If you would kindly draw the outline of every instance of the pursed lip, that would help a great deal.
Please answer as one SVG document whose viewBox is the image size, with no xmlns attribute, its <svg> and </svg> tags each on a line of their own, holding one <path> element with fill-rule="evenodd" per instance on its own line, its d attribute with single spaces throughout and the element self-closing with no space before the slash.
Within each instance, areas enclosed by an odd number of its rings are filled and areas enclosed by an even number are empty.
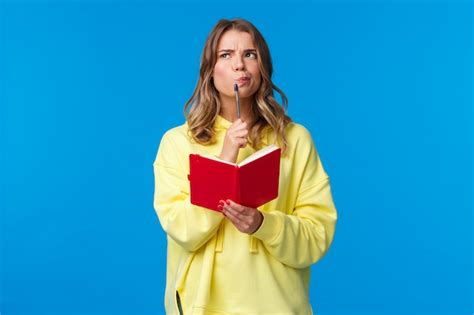
<svg viewBox="0 0 474 315">
<path fill-rule="evenodd" d="M 240 83 L 242 83 L 246 82 L 250 80 L 250 77 L 243 76 L 243 77 L 238 78 L 236 81 Z"/>
</svg>

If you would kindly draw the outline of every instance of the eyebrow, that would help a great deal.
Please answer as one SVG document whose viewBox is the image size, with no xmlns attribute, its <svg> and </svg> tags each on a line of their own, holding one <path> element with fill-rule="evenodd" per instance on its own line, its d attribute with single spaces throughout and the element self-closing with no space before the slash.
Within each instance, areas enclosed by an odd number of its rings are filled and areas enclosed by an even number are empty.
<svg viewBox="0 0 474 315">
<path fill-rule="evenodd" d="M 218 51 L 219 53 L 222 52 L 234 52 L 234 50 L 230 49 L 223 49 Z M 245 49 L 244 52 L 256 52 L 256 49 Z"/>
</svg>

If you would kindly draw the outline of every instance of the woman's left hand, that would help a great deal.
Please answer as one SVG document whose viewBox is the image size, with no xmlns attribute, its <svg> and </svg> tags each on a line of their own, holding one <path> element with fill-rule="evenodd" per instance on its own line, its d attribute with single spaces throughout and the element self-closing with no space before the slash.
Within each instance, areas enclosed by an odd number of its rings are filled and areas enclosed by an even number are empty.
<svg viewBox="0 0 474 315">
<path fill-rule="evenodd" d="M 222 199 L 219 204 L 222 208 L 223 213 L 234 225 L 238 230 L 244 233 L 251 234 L 258 230 L 261 225 L 263 221 L 263 214 L 257 209 L 243 206 L 236 203 L 228 199 L 226 204 Z"/>
</svg>

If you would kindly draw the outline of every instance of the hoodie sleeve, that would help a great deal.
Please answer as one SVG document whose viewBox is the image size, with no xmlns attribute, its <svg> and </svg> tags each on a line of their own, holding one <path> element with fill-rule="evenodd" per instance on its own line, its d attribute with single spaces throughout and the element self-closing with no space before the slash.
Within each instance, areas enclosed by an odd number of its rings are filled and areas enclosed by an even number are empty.
<svg viewBox="0 0 474 315">
<path fill-rule="evenodd" d="M 190 204 L 189 185 L 187 177 L 187 172 L 182 163 L 187 159 L 188 154 L 184 153 L 179 154 L 176 148 L 168 138 L 169 134 L 165 134 L 162 139 L 154 165 L 155 186 L 154 197 L 154 208 L 161 224 L 166 233 L 176 242 L 188 251 L 196 251 L 204 244 L 215 235 L 223 218 L 222 214 L 200 207 Z"/>
<path fill-rule="evenodd" d="M 329 179 L 324 170 L 315 147 L 307 130 L 296 148 L 296 166 L 292 175 L 300 177 L 300 186 L 294 190 L 297 194 L 294 208 L 290 212 L 285 209 L 278 211 L 262 212 L 264 219 L 260 227 L 252 236 L 260 240 L 273 257 L 282 263 L 294 268 L 305 268 L 315 263 L 325 255 L 333 240 L 337 218 L 336 208 L 333 202 Z"/>
</svg>

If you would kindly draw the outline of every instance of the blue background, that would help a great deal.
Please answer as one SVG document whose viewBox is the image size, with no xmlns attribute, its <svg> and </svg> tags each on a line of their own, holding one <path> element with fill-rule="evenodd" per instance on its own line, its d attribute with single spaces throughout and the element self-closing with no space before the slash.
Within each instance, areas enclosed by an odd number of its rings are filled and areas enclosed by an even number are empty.
<svg viewBox="0 0 474 315">
<path fill-rule="evenodd" d="M 473 313 L 472 220 L 472 3 L 467 1 L 382 1 L 244 2 L 169 3 L 146 1 L 38 1 L 20 2 L 3 0 L 0 6 L 1 40 L 0 52 L 1 220 L 1 314 L 162 314 L 165 279 L 166 238 L 152 206 L 154 184 L 152 166 L 163 131 L 184 122 L 182 108 L 197 83 L 200 56 L 206 36 L 219 18 L 243 17 L 255 23 L 269 43 L 274 63 L 274 82 L 289 96 L 289 115 L 310 130 L 331 181 L 339 218 L 334 243 L 326 257 L 312 267 L 310 299 L 317 314 L 469 314 Z"/>
</svg>

